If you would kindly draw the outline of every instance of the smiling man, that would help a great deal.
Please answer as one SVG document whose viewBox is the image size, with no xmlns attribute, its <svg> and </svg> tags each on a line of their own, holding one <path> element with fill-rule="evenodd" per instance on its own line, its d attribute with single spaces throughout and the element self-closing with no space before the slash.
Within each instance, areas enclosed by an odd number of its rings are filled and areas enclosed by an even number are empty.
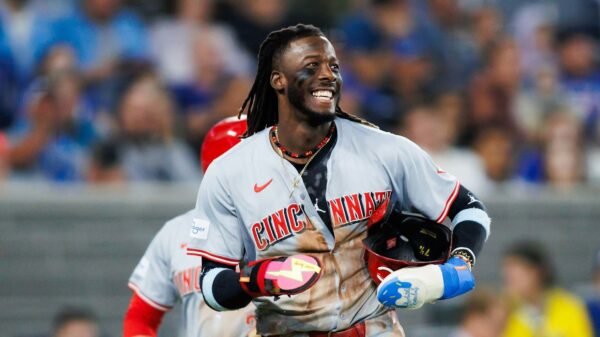
<svg viewBox="0 0 600 337">
<path fill-rule="evenodd" d="M 407 139 L 381 131 L 373 125 L 343 111 L 338 105 L 343 83 L 334 47 L 317 27 L 306 25 L 297 25 L 271 33 L 261 45 L 255 82 L 242 106 L 248 117 L 246 140 L 215 161 L 205 175 L 198 194 L 188 254 L 202 256 L 204 260 L 201 284 L 206 303 L 216 310 L 231 310 L 242 307 L 253 300 L 257 307 L 257 330 L 261 336 L 404 336 L 401 327 L 394 323 L 392 308 L 417 308 L 428 302 L 453 297 L 469 291 L 474 285 L 471 267 L 487 236 L 490 221 L 481 203 L 451 175 L 438 168 L 425 152 Z M 374 220 L 377 209 L 386 205 L 396 210 L 419 210 L 424 216 L 441 224 L 448 217 L 452 218 L 453 242 L 451 257 L 443 264 L 391 270 L 378 286 L 370 276 L 363 258 L 364 249 L 361 241 L 367 237 L 367 228 Z M 243 266 L 238 274 L 233 267 L 239 263 Z"/>
</svg>

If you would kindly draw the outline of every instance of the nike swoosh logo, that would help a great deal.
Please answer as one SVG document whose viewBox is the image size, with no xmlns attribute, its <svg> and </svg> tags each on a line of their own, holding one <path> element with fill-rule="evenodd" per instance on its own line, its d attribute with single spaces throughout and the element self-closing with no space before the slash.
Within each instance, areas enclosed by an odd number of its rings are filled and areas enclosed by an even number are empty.
<svg viewBox="0 0 600 337">
<path fill-rule="evenodd" d="M 271 179 L 264 184 L 265 185 L 259 186 L 255 183 L 254 188 L 254 192 L 259 193 L 265 189 L 272 181 L 273 180 L 271 177 Z"/>
</svg>

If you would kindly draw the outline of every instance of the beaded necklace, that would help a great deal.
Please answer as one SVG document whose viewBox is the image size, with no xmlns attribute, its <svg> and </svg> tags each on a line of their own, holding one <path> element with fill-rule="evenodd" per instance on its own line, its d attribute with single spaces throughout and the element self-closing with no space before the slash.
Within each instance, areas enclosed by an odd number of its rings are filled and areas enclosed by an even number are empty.
<svg viewBox="0 0 600 337">
<path fill-rule="evenodd" d="M 270 136 L 273 143 L 283 154 L 291 158 L 300 159 L 306 159 L 311 157 L 328 143 L 331 138 L 333 133 L 335 129 L 335 125 L 336 124 L 332 123 L 327 135 L 324 139 L 320 142 L 312 149 L 303 153 L 295 153 L 288 150 L 281 144 L 278 138 L 277 125 L 273 126 L 270 132 Z"/>
</svg>

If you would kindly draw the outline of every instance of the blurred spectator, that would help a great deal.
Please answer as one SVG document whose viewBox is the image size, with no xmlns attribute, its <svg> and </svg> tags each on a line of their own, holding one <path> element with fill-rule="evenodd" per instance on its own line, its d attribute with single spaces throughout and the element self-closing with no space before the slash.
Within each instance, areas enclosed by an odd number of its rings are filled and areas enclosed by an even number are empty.
<svg viewBox="0 0 600 337">
<path fill-rule="evenodd" d="M 223 1 L 220 3 L 219 18 L 232 27 L 236 34 L 238 40 L 250 55 L 257 55 L 260 45 L 270 32 L 295 23 L 288 20 L 289 0 L 245 0 L 241 1 Z"/>
<path fill-rule="evenodd" d="M 490 126 L 485 128 L 480 129 L 474 141 L 473 147 L 483 162 L 486 174 L 488 179 L 495 183 L 501 183 L 508 182 L 513 176 L 513 165 L 515 145 L 510 132 L 501 127 Z"/>
<path fill-rule="evenodd" d="M 532 83 L 533 85 L 523 90 L 519 95 L 516 102 L 515 113 L 515 119 L 526 140 L 531 143 L 536 143 L 540 141 L 541 134 L 544 121 L 552 112 L 560 109 L 564 110 L 567 101 L 565 93 L 562 91 L 558 82 L 557 71 L 551 65 L 546 66 L 539 66 Z"/>
<path fill-rule="evenodd" d="M 464 97 L 458 92 L 445 92 L 438 95 L 435 100 L 435 107 L 444 119 L 446 124 L 445 127 L 446 129 L 448 140 L 451 144 L 455 145 L 459 144 L 459 138 L 463 131 L 465 124 L 465 104 Z"/>
<path fill-rule="evenodd" d="M 56 316 L 54 317 L 52 337 L 100 337 L 100 329 L 98 325 L 98 321 L 95 314 L 87 309 L 74 307 L 72 308 L 65 308 L 58 312 Z"/>
<path fill-rule="evenodd" d="M 121 0 L 82 0 L 71 14 L 59 20 L 57 24 L 57 43 L 65 43 L 74 49 L 78 65 L 90 90 L 100 107 L 105 108 L 112 108 L 126 78 L 145 66 L 148 59 L 148 50 L 147 33 L 145 27 L 134 13 L 121 8 Z"/>
<path fill-rule="evenodd" d="M 519 68 L 519 55 L 515 43 L 510 38 L 505 38 L 496 43 L 488 52 L 486 59 L 486 67 L 473 80 L 469 89 L 469 99 L 470 107 L 469 111 L 466 138 L 472 140 L 473 135 L 483 127 L 491 126 L 502 127 L 514 133 L 517 131 L 514 116 L 513 106 L 521 85 L 521 78 Z"/>
<path fill-rule="evenodd" d="M 196 159 L 186 145 L 176 138 L 174 129 L 175 121 L 175 111 L 168 93 L 154 77 L 146 76 L 135 81 L 125 93 L 120 105 L 119 113 L 122 141 L 122 157 L 123 167 L 129 181 L 191 181 L 198 180 L 200 176 L 200 170 Z"/>
<path fill-rule="evenodd" d="M 93 184 L 112 184 L 112 185 L 124 183 L 126 180 L 126 176 L 122 166 L 122 162 L 120 150 L 116 141 L 106 141 L 96 144 L 93 148 L 89 167 L 86 175 L 87 181 Z"/>
<path fill-rule="evenodd" d="M 402 102 L 397 98 L 388 82 L 394 54 L 394 45 L 414 31 L 412 13 L 409 1 L 403 0 L 377 0 L 372 2 L 371 6 L 350 14 L 341 24 L 341 30 L 343 34 L 344 50 L 345 59 L 343 64 L 344 90 L 356 98 L 362 115 L 385 130 L 390 130 L 401 119 L 401 115 L 408 103 Z M 404 53 L 409 61 L 414 63 L 428 65 L 421 56 L 422 47 L 415 38 L 397 47 L 400 54 Z M 404 72 L 409 72 L 417 77 L 423 75 L 423 69 L 427 73 L 427 67 L 419 67 L 415 73 L 402 66 L 407 63 L 397 62 L 395 71 L 399 76 Z M 413 86 L 408 83 L 405 92 L 412 91 Z M 397 89 L 404 88 L 399 84 Z"/>
<path fill-rule="evenodd" d="M 20 88 L 18 78 L 11 60 L 2 56 L 2 42 L 0 39 L 0 130 L 8 128 L 12 123 L 14 118 L 19 94 L 20 94 Z"/>
<path fill-rule="evenodd" d="M 548 119 L 547 128 L 548 127 L 544 151 L 544 162 L 545 166 L 546 182 L 552 187 L 563 189 L 569 189 L 577 186 L 583 181 L 584 177 L 583 157 L 582 144 L 580 138 L 580 125 L 576 119 L 569 115 L 558 113 Z"/>
<path fill-rule="evenodd" d="M 196 153 L 200 147 L 204 136 L 211 126 L 223 118 L 237 114 L 240 107 L 250 87 L 249 79 L 235 75 L 227 65 L 227 60 L 222 56 L 229 52 L 218 29 L 207 28 L 195 36 L 191 47 L 194 70 L 191 81 L 177 85 L 172 88 L 178 107 L 182 114 L 185 127 L 186 138 Z"/>
<path fill-rule="evenodd" d="M 472 76 L 481 66 L 481 56 L 491 43 L 495 41 L 501 30 L 501 16 L 493 7 L 479 9 L 474 13 L 467 13 L 462 10 L 458 0 L 429 0 L 427 4 L 428 9 L 425 17 L 421 18 L 427 29 L 419 28 L 419 36 L 422 43 L 429 44 L 434 62 L 436 79 L 433 84 L 439 89 L 446 90 L 463 90 L 468 84 Z"/>
<path fill-rule="evenodd" d="M 536 242 L 517 242 L 506 251 L 503 261 L 503 280 L 505 289 L 513 302 L 504 337 L 560 336 L 565 337 L 592 337 L 592 329 L 583 303 L 571 294 L 555 286 L 555 275 L 554 268 L 545 250 Z"/>
<path fill-rule="evenodd" d="M 584 123 L 586 139 L 598 143 L 600 142 L 600 69 L 596 61 L 596 50 L 598 46 L 598 42 L 586 30 L 573 29 L 561 32 L 558 36 L 558 51 L 560 59 L 561 69 L 561 83 L 567 93 L 570 105 L 579 118 Z"/>
<path fill-rule="evenodd" d="M 408 36 L 415 30 L 415 25 L 419 23 L 414 18 L 410 2 L 406 0 L 372 0 L 370 6 L 360 8 L 342 21 L 341 28 L 344 34 L 346 46 L 351 52 L 373 52 L 379 50 L 391 50 L 395 42 Z"/>
<path fill-rule="evenodd" d="M 483 288 L 478 288 L 467 297 L 463 307 L 460 324 L 458 328 L 450 337 L 500 337 L 504 331 L 507 315 L 507 306 L 494 291 Z"/>
<path fill-rule="evenodd" d="M 238 44 L 232 31 L 226 26 L 213 23 L 214 0 L 178 0 L 177 4 L 176 17 L 171 19 L 165 19 L 154 24 L 151 34 L 152 55 L 157 64 L 159 74 L 169 85 L 192 82 L 196 72 L 194 54 L 194 46 L 200 38 L 206 35 L 214 36 L 220 46 L 220 53 L 218 57 L 222 60 L 223 65 L 230 74 L 249 73 L 252 62 Z M 206 57 L 205 55 L 199 55 L 195 58 Z"/>
<path fill-rule="evenodd" d="M 501 12 L 496 7 L 490 6 L 482 6 L 471 13 L 469 32 L 475 45 L 475 48 L 479 56 L 486 54 L 487 50 L 494 46 L 497 40 L 502 38 L 503 30 L 503 18 Z"/>
<path fill-rule="evenodd" d="M 70 71 L 77 71 L 77 62 L 74 49 L 67 45 L 55 45 L 50 48 L 45 56 L 38 65 L 38 76 L 47 76 L 51 74 Z"/>
<path fill-rule="evenodd" d="M 562 190 L 568 190 L 579 185 L 585 177 L 585 170 L 583 144 L 581 133 L 581 123 L 573 114 L 563 110 L 554 110 L 544 119 L 540 134 L 539 150 L 531 149 L 522 156 L 519 170 L 521 176 L 525 181 L 536 183 L 544 182 L 553 187 Z"/>
<path fill-rule="evenodd" d="M 13 65 L 20 83 L 23 85 L 29 81 L 33 76 L 37 64 L 53 41 L 53 29 L 51 20 L 46 13 L 40 12 L 35 0 L 2 0 L 0 4 L 0 48 L 5 50 L 0 51 L 0 57 L 7 57 Z"/>
<path fill-rule="evenodd" d="M 452 131 L 453 122 L 446 118 L 441 113 L 435 106 L 420 105 L 411 109 L 406 113 L 402 127 L 399 132 L 416 143 L 431 155 L 432 158 L 440 168 L 449 172 L 456 176 L 462 183 L 475 193 L 481 195 L 485 194 L 488 190 L 488 181 L 485 175 L 484 167 L 481 161 L 476 154 L 467 149 L 460 149 L 453 146 Z"/>
<path fill-rule="evenodd" d="M 18 175 L 38 176 L 48 180 L 60 182 L 77 181 L 83 180 L 90 148 L 100 136 L 97 129 L 98 124 L 98 115 L 92 110 L 81 92 L 81 80 L 77 73 L 71 71 L 54 73 L 35 82 L 28 97 L 25 112 L 10 131 L 11 142 L 12 146 L 9 155 L 11 164 Z"/>
<path fill-rule="evenodd" d="M 399 41 L 395 44 L 391 67 L 390 78 L 392 88 L 394 93 L 404 106 L 410 106 L 431 100 L 434 96 L 435 90 L 434 84 L 435 70 L 433 61 L 424 48 L 421 42 L 415 38 L 406 38 Z"/>
<path fill-rule="evenodd" d="M 523 74 L 524 80 L 528 82 L 535 81 L 539 75 L 541 67 L 548 68 L 552 68 L 556 63 L 556 56 L 553 49 L 553 39 L 556 21 L 558 20 L 558 9 L 555 3 L 545 2 L 547 3 L 534 3 L 525 5 L 517 11 L 513 20 L 511 29 L 520 52 L 520 64 Z"/>
<path fill-rule="evenodd" d="M 47 14 L 39 11 L 35 1 L 21 0 L 1 0 L 0 5 L 0 129 L 8 128 L 16 117 L 16 113 L 19 97 L 22 91 L 33 76 L 37 63 L 53 39 L 51 20 Z"/>
<path fill-rule="evenodd" d="M 9 147 L 8 140 L 4 133 L 0 132 L 0 182 L 4 181 L 9 173 L 10 167 L 8 159 L 8 151 Z"/>
<path fill-rule="evenodd" d="M 594 256 L 593 267 L 593 294 L 587 298 L 586 303 L 589 315 L 593 325 L 594 332 L 596 337 L 600 337 L 600 250 L 598 250 Z"/>
</svg>

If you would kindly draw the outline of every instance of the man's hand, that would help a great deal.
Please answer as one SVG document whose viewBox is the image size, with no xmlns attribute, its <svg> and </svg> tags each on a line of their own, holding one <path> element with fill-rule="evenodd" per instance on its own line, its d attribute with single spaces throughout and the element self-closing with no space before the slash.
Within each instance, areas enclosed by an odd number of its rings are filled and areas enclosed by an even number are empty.
<svg viewBox="0 0 600 337">
<path fill-rule="evenodd" d="M 475 287 L 475 281 L 469 266 L 462 258 L 456 257 L 452 257 L 444 265 L 428 265 L 420 267 L 404 268 L 396 271 L 387 276 L 378 287 L 377 292 L 377 297 L 380 302 L 386 306 L 399 308 L 416 309 L 421 307 L 426 303 L 435 301 L 441 299 L 447 299 L 455 297 L 465 293 L 471 290 Z"/>
</svg>

